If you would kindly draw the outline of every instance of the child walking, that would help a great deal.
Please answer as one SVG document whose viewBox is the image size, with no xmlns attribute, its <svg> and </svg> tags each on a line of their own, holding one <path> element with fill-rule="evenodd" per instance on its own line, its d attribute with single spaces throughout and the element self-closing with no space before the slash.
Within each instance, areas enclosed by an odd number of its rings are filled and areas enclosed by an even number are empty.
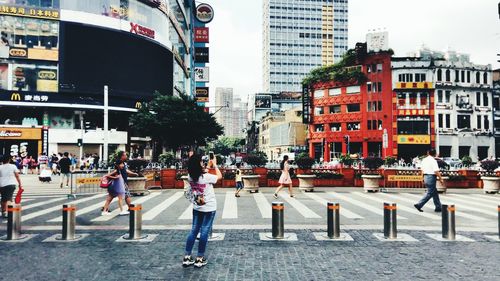
<svg viewBox="0 0 500 281">
<path fill-rule="evenodd" d="M 242 171 L 240 170 L 241 164 L 242 163 L 236 163 L 236 168 L 237 166 L 235 177 L 236 184 L 236 188 L 235 197 L 240 197 L 239 193 L 243 188 L 242 175 Z"/>
</svg>

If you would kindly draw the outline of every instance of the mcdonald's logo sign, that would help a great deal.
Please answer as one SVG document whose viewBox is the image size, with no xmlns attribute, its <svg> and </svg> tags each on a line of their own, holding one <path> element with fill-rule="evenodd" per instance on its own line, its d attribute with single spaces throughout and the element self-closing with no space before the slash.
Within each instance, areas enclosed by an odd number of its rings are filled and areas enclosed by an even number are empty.
<svg viewBox="0 0 500 281">
<path fill-rule="evenodd" d="M 21 101 L 21 97 L 19 93 L 12 93 L 11 96 L 11 101 Z"/>
<path fill-rule="evenodd" d="M 136 110 L 137 109 L 141 109 L 142 107 L 142 103 L 140 102 L 136 102 L 135 105 Z"/>
</svg>

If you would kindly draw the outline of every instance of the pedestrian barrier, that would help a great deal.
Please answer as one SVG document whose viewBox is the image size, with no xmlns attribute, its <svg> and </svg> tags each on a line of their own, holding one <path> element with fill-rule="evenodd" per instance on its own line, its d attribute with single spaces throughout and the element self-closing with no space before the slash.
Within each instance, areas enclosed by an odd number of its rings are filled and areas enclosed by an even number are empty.
<svg viewBox="0 0 500 281">
<path fill-rule="evenodd" d="M 20 240 L 25 238 L 26 237 L 21 234 L 21 214 L 22 208 L 20 204 L 16 204 L 12 205 L 8 205 L 7 210 L 8 215 L 7 228 L 7 233 L 6 240 Z"/>
<path fill-rule="evenodd" d="M 75 234 L 76 216 L 76 206 L 74 205 L 63 205 L 62 212 L 62 234 L 60 240 L 74 240 L 79 238 L 82 236 L 76 236 Z"/>
<path fill-rule="evenodd" d="M 100 183 L 101 179 L 104 175 L 108 174 L 108 170 L 92 170 L 88 171 L 75 171 L 71 173 L 71 192 L 70 197 L 74 198 L 78 195 L 93 194 L 106 192 L 107 190 L 100 187 Z"/>
<path fill-rule="evenodd" d="M 340 238 L 340 204 L 338 203 L 328 202 L 327 205 L 327 234 L 328 238 L 332 239 L 336 239 Z"/>
<path fill-rule="evenodd" d="M 396 239 L 397 237 L 397 204 L 395 203 L 384 203 L 384 237 L 387 239 Z"/>
<path fill-rule="evenodd" d="M 456 238 L 455 223 L 455 205 L 442 205 L 442 238 L 449 240 L 455 240 Z"/>
<path fill-rule="evenodd" d="M 272 238 L 275 239 L 284 239 L 284 203 L 282 202 L 273 202 L 272 205 Z"/>
</svg>

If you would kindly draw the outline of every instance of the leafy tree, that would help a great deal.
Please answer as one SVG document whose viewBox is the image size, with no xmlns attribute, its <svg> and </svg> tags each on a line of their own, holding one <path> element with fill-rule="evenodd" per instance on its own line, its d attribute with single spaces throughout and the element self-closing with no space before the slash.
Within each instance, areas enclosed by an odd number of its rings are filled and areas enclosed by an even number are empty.
<svg viewBox="0 0 500 281">
<path fill-rule="evenodd" d="M 244 139 L 227 137 L 222 137 L 214 141 L 209 144 L 209 150 L 213 151 L 216 154 L 224 155 L 225 156 L 229 155 L 233 152 L 237 152 L 238 148 L 240 148 L 243 144 L 244 146 Z"/>
<path fill-rule="evenodd" d="M 219 135 L 223 134 L 223 128 L 218 124 L 213 116 L 205 112 L 202 107 L 198 106 L 195 101 L 191 100 L 186 97 L 180 97 L 168 96 L 155 93 L 153 100 L 144 106 L 135 114 L 130 117 L 130 122 L 133 128 L 137 133 L 151 137 L 153 142 L 161 147 L 165 147 L 174 150 L 185 145 L 205 145 L 209 141 L 216 139 Z M 158 151 L 154 151 L 155 159 L 158 155 Z"/>
</svg>

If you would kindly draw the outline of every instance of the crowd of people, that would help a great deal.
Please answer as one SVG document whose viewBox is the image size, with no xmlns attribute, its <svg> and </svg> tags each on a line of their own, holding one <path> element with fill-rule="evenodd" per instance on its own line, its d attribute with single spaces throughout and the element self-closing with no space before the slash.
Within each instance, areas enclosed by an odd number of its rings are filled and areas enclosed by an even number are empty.
<svg viewBox="0 0 500 281">
<path fill-rule="evenodd" d="M 59 163 L 61 159 L 65 158 L 65 154 L 69 154 L 66 157 L 70 162 L 71 171 L 82 170 L 96 170 L 102 168 L 103 164 L 98 154 L 87 154 L 80 159 L 74 154 L 65 152 L 65 153 L 55 153 L 48 155 L 44 153 L 39 155 L 36 158 L 30 155 L 25 157 L 15 156 L 13 158 L 14 165 L 20 170 L 22 174 L 40 174 L 42 171 L 47 169 L 51 171 L 51 175 L 62 175 L 61 167 Z"/>
</svg>

